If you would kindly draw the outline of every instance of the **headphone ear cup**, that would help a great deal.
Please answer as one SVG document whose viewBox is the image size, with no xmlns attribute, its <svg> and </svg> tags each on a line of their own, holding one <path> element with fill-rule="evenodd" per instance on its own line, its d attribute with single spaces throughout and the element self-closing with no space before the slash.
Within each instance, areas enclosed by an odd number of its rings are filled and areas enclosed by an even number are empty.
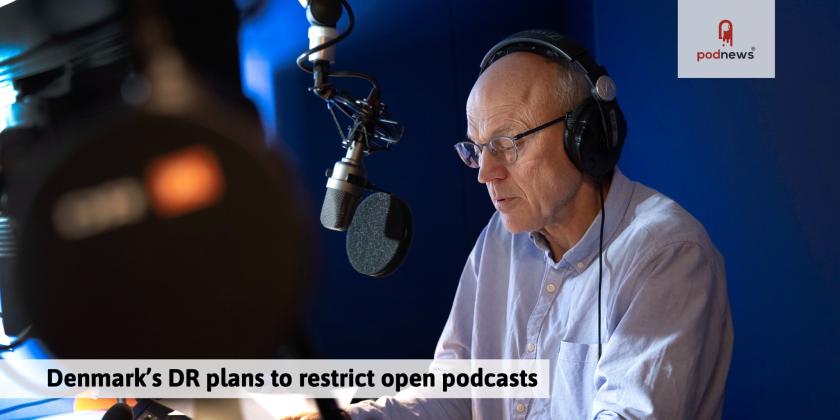
<svg viewBox="0 0 840 420">
<path fill-rule="evenodd" d="M 604 139 L 608 142 L 605 144 L 606 150 L 611 156 L 613 166 L 616 164 L 620 156 L 627 133 L 627 124 L 622 111 L 615 99 L 604 108 L 604 114 L 607 115 L 607 124 L 610 129 L 609 133 L 612 137 Z"/>
<path fill-rule="evenodd" d="M 567 112 L 564 124 L 564 140 L 563 138 L 564 149 L 569 160 L 573 163 L 575 167 L 579 169 L 579 160 L 577 154 L 577 148 L 575 142 L 574 130 L 576 126 L 576 114 L 577 108 L 576 108 L 570 112 Z"/>
<path fill-rule="evenodd" d="M 567 115 L 564 139 L 564 146 L 569 158 L 579 171 L 587 175 L 598 176 L 600 166 L 599 161 L 600 152 L 605 139 L 600 112 L 594 99 L 589 97 Z"/>
<path fill-rule="evenodd" d="M 589 97 L 567 116 L 566 130 L 564 144 L 568 157 L 583 174 L 595 177 L 601 177 L 613 171 L 622 151 L 626 130 L 626 122 L 616 102 L 600 103 L 601 109 L 594 98 Z M 603 122 L 602 115 L 606 115 L 608 120 Z M 607 132 L 604 131 L 606 125 Z"/>
</svg>

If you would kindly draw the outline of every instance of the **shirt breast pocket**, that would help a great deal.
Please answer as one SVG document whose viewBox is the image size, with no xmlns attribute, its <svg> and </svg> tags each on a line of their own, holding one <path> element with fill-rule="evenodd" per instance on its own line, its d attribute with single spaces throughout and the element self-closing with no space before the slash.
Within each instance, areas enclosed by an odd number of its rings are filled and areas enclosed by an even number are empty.
<svg viewBox="0 0 840 420">
<path fill-rule="evenodd" d="M 579 419 L 589 417 L 595 392 L 594 384 L 595 369 L 598 359 L 598 344 L 585 344 L 561 341 L 559 347 L 551 380 L 551 405 L 552 419 Z"/>
<path fill-rule="evenodd" d="M 560 344 L 557 359 L 564 362 L 584 364 L 597 362 L 597 358 L 598 344 L 583 344 L 564 341 L 560 341 Z"/>
</svg>

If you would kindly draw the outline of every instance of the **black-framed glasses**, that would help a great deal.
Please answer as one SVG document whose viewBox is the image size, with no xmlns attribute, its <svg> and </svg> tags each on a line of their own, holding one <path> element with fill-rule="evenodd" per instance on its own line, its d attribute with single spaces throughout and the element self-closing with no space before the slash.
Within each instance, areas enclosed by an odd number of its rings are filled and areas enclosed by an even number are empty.
<svg viewBox="0 0 840 420">
<path fill-rule="evenodd" d="M 480 144 L 470 141 L 463 141 L 455 144 L 454 147 L 460 158 L 468 167 L 477 168 L 481 167 L 481 155 L 484 148 L 487 148 L 493 156 L 501 156 L 507 164 L 512 164 L 517 160 L 518 156 L 517 144 L 524 141 L 522 139 L 541 130 L 565 120 L 566 114 L 560 117 L 533 128 L 527 130 L 514 136 L 501 136 L 492 139 L 485 144 Z"/>
</svg>

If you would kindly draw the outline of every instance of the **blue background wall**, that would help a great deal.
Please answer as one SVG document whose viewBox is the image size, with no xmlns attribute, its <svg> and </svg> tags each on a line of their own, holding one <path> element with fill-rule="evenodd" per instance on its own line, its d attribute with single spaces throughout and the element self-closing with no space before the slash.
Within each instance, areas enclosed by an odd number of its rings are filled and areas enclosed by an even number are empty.
<svg viewBox="0 0 840 420">
<path fill-rule="evenodd" d="M 676 2 L 661 2 L 655 6 L 616 1 L 595 1 L 594 13 L 596 48 L 601 62 L 611 70 L 621 87 L 620 97 L 632 129 L 621 165 L 628 174 L 672 196 L 702 221 L 726 260 L 731 305 L 735 327 L 735 345 L 725 408 L 725 418 L 819 418 L 832 410 L 828 403 L 839 395 L 829 379 L 840 375 L 838 312 L 840 269 L 838 246 L 840 194 L 835 170 L 840 150 L 832 123 L 840 120 L 840 112 L 834 100 L 840 92 L 840 83 L 830 75 L 840 64 L 837 53 L 840 36 L 840 1 L 776 1 L 776 79 L 676 79 Z"/>
<path fill-rule="evenodd" d="M 408 126 L 404 140 L 392 151 L 366 159 L 371 180 L 405 198 L 414 212 L 416 235 L 409 257 L 398 273 L 386 279 L 369 279 L 353 272 L 344 255 L 344 236 L 321 230 L 324 259 L 322 285 L 311 312 L 313 339 L 322 356 L 333 358 L 431 358 L 467 254 L 493 209 L 483 188 L 455 156 L 451 145 L 465 134 L 464 105 L 483 53 L 506 34 L 529 27 L 558 28 L 581 40 L 614 75 L 630 130 L 621 166 L 626 175 L 669 194 L 701 220 L 726 259 L 736 341 L 725 406 L 725 418 L 816 418 L 832 412 L 840 369 L 838 314 L 840 269 L 838 248 L 840 196 L 834 169 L 840 150 L 833 127 L 840 118 L 836 102 L 840 86 L 834 74 L 839 66 L 840 4 L 836 1 L 776 1 L 776 79 L 676 79 L 677 2 L 576 1 L 572 2 L 544 1 L 518 2 L 459 0 L 353 2 L 357 16 L 357 29 L 338 49 L 338 68 L 372 72 L 379 80 L 393 117 Z M 324 191 L 324 173 L 342 154 L 335 128 L 320 100 L 305 91 L 310 79 L 293 65 L 294 57 L 306 48 L 306 20 L 297 2 L 274 0 L 244 27 L 242 37 L 246 86 L 260 106 L 274 140 L 272 145 L 293 157 L 302 174 L 316 213 Z M 350 83 L 343 85 L 363 95 L 367 86 Z"/>
</svg>

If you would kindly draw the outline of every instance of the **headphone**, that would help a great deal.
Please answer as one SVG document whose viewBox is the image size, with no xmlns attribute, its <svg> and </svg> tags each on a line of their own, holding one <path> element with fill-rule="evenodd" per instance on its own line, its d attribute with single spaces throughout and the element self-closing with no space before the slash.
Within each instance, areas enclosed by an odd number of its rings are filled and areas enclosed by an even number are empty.
<svg viewBox="0 0 840 420">
<path fill-rule="evenodd" d="M 554 60 L 561 59 L 580 66 L 591 89 L 591 95 L 566 115 L 564 138 L 564 148 L 569 158 L 581 173 L 598 178 L 604 177 L 612 172 L 620 156 L 627 130 L 626 122 L 616 99 L 616 84 L 604 68 L 597 64 L 584 47 L 559 33 L 548 30 L 526 30 L 512 35 L 495 45 L 484 57 L 480 66 L 480 74 L 501 57 L 514 52 L 528 52 L 538 54 Z"/>
</svg>

